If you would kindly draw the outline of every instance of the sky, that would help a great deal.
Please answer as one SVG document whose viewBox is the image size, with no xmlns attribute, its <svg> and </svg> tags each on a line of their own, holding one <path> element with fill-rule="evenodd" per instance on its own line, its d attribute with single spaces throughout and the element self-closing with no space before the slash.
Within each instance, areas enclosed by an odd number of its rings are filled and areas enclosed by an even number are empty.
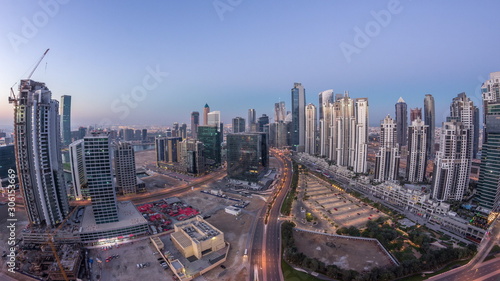
<svg viewBox="0 0 500 281">
<path fill-rule="evenodd" d="M 206 102 L 212 110 L 221 110 L 222 121 L 227 124 L 236 116 L 247 118 L 248 108 L 255 108 L 258 116 L 264 113 L 272 117 L 274 102 L 285 101 L 287 110 L 291 109 L 290 91 L 294 82 L 300 82 L 306 88 L 306 102 L 318 105 L 318 93 L 331 88 L 337 93 L 349 92 L 352 98 L 365 97 L 369 99 L 370 125 L 377 126 L 387 114 L 394 116 L 394 105 L 401 96 L 410 108 L 422 107 L 425 93 L 435 96 L 437 125 L 448 115 L 450 101 L 459 93 L 466 92 L 477 106 L 481 104 L 480 87 L 490 72 L 500 71 L 499 1 L 261 1 L 237 0 L 145 1 L 3 0 L 0 15 L 0 129 L 12 129 L 13 107 L 8 102 L 10 88 L 19 80 L 27 77 L 46 49 L 50 50 L 31 78 L 45 83 L 57 100 L 63 95 L 72 95 L 72 128 L 94 124 L 170 126 L 174 122 L 190 124 L 190 112 L 202 111 Z"/>
</svg>

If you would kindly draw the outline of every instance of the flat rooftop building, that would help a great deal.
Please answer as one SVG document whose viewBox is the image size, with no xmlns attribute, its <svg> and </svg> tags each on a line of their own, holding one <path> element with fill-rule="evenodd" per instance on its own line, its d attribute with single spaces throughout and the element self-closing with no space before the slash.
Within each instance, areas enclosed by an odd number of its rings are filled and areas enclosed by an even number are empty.
<svg viewBox="0 0 500 281">
<path fill-rule="evenodd" d="M 127 201 L 117 203 L 118 211 L 118 221 L 114 222 L 97 224 L 94 216 L 92 206 L 87 206 L 84 211 L 80 233 L 80 237 L 83 244 L 95 244 L 107 238 L 109 243 L 121 241 L 133 236 L 146 234 L 148 230 L 148 222 L 140 213 L 131 202 Z"/>
</svg>

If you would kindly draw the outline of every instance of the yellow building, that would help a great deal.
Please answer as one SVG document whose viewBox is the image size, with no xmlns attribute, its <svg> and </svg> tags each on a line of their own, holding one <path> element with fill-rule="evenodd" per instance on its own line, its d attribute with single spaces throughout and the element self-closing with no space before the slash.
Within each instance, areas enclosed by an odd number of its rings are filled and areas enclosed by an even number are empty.
<svg viewBox="0 0 500 281">
<path fill-rule="evenodd" d="M 193 256 L 200 260 L 205 255 L 206 255 L 224 248 L 226 245 L 224 241 L 224 234 L 219 230 L 207 222 L 200 216 L 197 216 L 193 218 L 176 224 L 174 226 L 175 232 L 171 234 L 172 241 L 176 248 L 182 253 L 185 258 L 188 258 Z"/>
</svg>

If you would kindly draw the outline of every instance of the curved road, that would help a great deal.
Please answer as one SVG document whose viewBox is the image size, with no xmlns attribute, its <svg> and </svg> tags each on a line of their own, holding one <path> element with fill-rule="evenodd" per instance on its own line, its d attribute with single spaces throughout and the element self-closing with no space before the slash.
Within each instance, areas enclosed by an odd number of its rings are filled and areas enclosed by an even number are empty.
<svg viewBox="0 0 500 281">
<path fill-rule="evenodd" d="M 283 155 L 281 151 L 271 150 L 271 154 L 280 161 L 280 171 L 282 176 L 267 202 L 268 204 L 261 211 L 257 219 L 250 259 L 250 265 L 249 280 L 270 281 L 283 281 L 281 269 L 280 233 L 281 229 L 281 223 L 279 220 L 281 206 L 290 188 L 292 176 L 292 164 L 288 157 Z"/>
</svg>

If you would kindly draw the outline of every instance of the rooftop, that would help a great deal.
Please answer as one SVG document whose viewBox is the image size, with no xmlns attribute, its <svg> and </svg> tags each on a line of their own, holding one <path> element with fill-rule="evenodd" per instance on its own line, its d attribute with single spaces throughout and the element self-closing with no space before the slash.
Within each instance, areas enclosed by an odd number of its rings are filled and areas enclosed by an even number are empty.
<svg viewBox="0 0 500 281">
<path fill-rule="evenodd" d="M 147 221 L 135 207 L 130 201 L 123 201 L 117 203 L 118 211 L 118 222 L 107 223 L 103 224 L 96 224 L 95 219 L 93 213 L 93 209 L 91 205 L 86 207 L 84 213 L 80 233 L 89 233 L 107 231 L 117 229 L 121 229 L 125 227 L 130 226 L 141 224 L 147 224 Z"/>
</svg>

